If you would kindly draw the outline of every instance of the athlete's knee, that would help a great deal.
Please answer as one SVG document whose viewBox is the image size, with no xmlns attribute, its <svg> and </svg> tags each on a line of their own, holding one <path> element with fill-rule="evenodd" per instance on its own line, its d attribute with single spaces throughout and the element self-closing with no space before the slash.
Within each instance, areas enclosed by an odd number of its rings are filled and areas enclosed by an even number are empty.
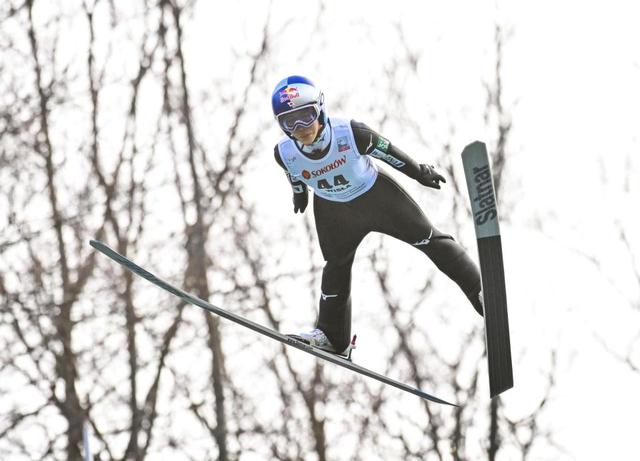
<svg viewBox="0 0 640 461">
<path fill-rule="evenodd" d="M 415 240 L 409 242 L 415 247 L 426 253 L 435 246 L 437 247 L 439 246 L 438 241 L 445 240 L 454 240 L 452 236 L 444 233 L 435 228 L 431 227 L 424 231 L 424 235 L 413 239 Z"/>
<path fill-rule="evenodd" d="M 465 249 L 448 234 L 439 233 L 431 238 L 428 244 L 420 248 L 434 263 L 439 270 L 455 281 L 470 301 L 476 311 L 483 316 L 483 307 L 480 297 L 481 283 L 479 270 L 477 266 L 469 256 Z"/>
<path fill-rule="evenodd" d="M 455 240 L 452 236 L 443 234 L 443 235 L 436 236 L 432 239 L 431 243 L 427 248 L 427 252 L 438 255 L 457 255 L 464 251 L 459 244 Z"/>
<path fill-rule="evenodd" d="M 352 252 L 344 256 L 326 261 L 323 271 L 322 284 L 323 292 L 325 289 L 334 290 L 344 290 L 350 285 L 352 264 L 354 260 L 355 252 Z"/>
<path fill-rule="evenodd" d="M 450 236 L 441 236 L 443 237 L 434 238 L 424 250 L 427 256 L 442 270 L 446 270 L 459 264 L 464 260 L 467 255 L 463 247 L 459 244 Z"/>
<path fill-rule="evenodd" d="M 345 254 L 325 260 L 326 261 L 324 270 L 330 270 L 337 269 L 346 268 L 350 269 L 353 263 L 355 256 L 355 250 Z"/>
<path fill-rule="evenodd" d="M 424 251 L 439 269 L 461 285 L 465 293 L 476 290 L 480 280 L 479 271 L 476 265 L 471 259 L 463 247 L 459 244 L 450 236 L 442 234 L 444 236 L 433 239 Z"/>
<path fill-rule="evenodd" d="M 436 262 L 456 257 L 461 251 L 464 252 L 458 243 L 454 240 L 452 236 L 441 232 L 434 228 L 429 235 L 424 239 L 413 244 L 416 247 L 425 253 L 428 257 Z"/>
</svg>

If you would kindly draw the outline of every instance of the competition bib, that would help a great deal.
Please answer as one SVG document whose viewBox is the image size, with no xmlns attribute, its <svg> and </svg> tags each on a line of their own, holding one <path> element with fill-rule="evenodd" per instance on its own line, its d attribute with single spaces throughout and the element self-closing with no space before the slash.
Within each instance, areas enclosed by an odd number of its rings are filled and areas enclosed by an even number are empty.
<svg viewBox="0 0 640 461">
<path fill-rule="evenodd" d="M 332 132 L 331 142 L 328 152 L 323 158 L 316 160 L 310 159 L 300 151 L 293 140 L 285 139 L 279 143 L 278 148 L 284 164 L 293 180 L 298 180 L 303 182 L 313 189 L 316 195 L 327 200 L 342 202 L 350 201 L 368 191 L 373 185 L 377 177 L 378 169 L 369 156 L 360 154 L 357 149 L 349 121 L 331 118 L 330 125 Z"/>
</svg>

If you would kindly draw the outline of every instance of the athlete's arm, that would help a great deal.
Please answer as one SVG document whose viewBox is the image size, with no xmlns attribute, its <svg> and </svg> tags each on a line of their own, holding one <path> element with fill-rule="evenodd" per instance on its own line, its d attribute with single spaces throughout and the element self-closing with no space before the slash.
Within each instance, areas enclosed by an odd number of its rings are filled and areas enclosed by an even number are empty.
<svg viewBox="0 0 640 461">
<path fill-rule="evenodd" d="M 293 179 L 285 166 L 279 152 L 277 144 L 274 149 L 274 156 L 276 161 L 285 172 L 287 178 L 292 188 L 293 193 L 294 213 L 303 213 L 307 207 L 308 201 L 308 190 L 307 186 L 304 182 Z"/>
<path fill-rule="evenodd" d="M 439 181 L 446 182 L 445 178 L 436 171 L 434 167 L 424 164 L 419 164 L 407 154 L 378 133 L 370 128 L 365 124 L 352 120 L 351 125 L 359 153 L 363 155 L 369 155 L 386 163 L 415 180 L 426 186 L 440 189 Z"/>
</svg>

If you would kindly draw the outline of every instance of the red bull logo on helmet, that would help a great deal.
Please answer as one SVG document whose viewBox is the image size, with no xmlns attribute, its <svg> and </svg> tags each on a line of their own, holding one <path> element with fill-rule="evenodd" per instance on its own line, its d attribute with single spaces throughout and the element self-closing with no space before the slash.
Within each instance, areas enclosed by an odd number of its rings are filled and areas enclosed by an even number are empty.
<svg viewBox="0 0 640 461">
<path fill-rule="evenodd" d="M 291 100 L 292 99 L 299 97 L 299 93 L 297 88 L 295 87 L 288 87 L 280 91 L 279 96 L 280 94 L 280 102 L 283 103 Z"/>
</svg>

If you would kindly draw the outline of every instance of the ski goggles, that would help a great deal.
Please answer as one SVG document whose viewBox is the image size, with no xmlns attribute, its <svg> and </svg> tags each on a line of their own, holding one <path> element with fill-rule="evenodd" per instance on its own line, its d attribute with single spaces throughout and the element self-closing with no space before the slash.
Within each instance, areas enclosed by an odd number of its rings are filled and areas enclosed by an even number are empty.
<svg viewBox="0 0 640 461">
<path fill-rule="evenodd" d="M 292 132 L 299 127 L 309 127 L 317 120 L 320 114 L 320 110 L 317 104 L 313 104 L 311 105 L 285 112 L 277 116 L 277 119 L 282 129 L 288 132 Z"/>
</svg>

